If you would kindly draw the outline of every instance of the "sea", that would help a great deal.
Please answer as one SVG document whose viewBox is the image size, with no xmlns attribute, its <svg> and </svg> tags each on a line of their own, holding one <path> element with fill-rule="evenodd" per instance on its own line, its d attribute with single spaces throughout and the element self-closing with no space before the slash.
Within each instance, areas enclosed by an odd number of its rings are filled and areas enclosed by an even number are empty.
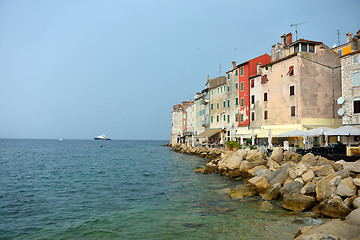
<svg viewBox="0 0 360 240">
<path fill-rule="evenodd" d="M 263 201 L 260 197 L 250 197 L 239 200 L 232 200 L 222 189 L 236 187 L 244 182 L 230 179 L 215 173 L 205 175 L 194 171 L 195 167 L 202 166 L 207 163 L 206 159 L 174 152 L 168 147 L 162 146 L 168 141 L 134 141 L 116 140 L 106 141 L 84 140 L 32 140 L 0 139 L 0 239 L 220 239 L 293 239 L 299 228 L 317 224 L 322 221 L 310 218 L 308 213 L 295 214 L 281 208 L 279 201 L 271 201 L 274 209 L 262 212 L 261 205 Z"/>
</svg>

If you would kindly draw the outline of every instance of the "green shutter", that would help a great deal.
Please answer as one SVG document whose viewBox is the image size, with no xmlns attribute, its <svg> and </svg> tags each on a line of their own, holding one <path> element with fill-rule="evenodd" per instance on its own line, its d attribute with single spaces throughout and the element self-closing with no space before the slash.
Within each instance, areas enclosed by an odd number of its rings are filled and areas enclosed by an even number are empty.
<svg viewBox="0 0 360 240">
<path fill-rule="evenodd" d="M 235 121 L 238 122 L 239 120 L 239 114 L 235 114 Z"/>
</svg>

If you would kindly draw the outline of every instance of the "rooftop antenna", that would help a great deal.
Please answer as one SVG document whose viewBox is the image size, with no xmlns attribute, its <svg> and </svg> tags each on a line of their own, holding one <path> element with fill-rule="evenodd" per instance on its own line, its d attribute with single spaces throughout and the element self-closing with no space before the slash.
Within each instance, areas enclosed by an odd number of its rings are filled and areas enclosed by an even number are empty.
<svg viewBox="0 0 360 240">
<path fill-rule="evenodd" d="M 295 25 L 296 42 L 298 40 L 298 36 L 297 27 L 299 25 L 307 23 L 305 22 L 300 22 L 302 23 L 291 24 L 290 27 L 294 27 Z"/>
<path fill-rule="evenodd" d="M 340 44 L 340 29 L 337 29 L 338 41 L 338 47 Z"/>
</svg>

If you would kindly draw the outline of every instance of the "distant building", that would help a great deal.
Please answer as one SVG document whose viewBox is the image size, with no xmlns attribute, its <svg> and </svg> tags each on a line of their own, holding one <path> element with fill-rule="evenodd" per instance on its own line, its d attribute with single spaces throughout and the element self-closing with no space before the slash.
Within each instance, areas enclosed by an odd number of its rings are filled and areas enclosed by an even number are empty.
<svg viewBox="0 0 360 240">
<path fill-rule="evenodd" d="M 343 112 L 342 121 L 343 125 L 356 125 L 360 126 L 360 58 L 360 48 L 347 53 L 341 57 L 342 86 L 342 95 L 343 99 L 339 100 L 339 103 L 342 103 Z M 358 46 L 360 42 L 360 30 L 357 35 L 355 35 L 352 41 L 353 45 Z"/>
<path fill-rule="evenodd" d="M 274 135 L 280 133 L 297 129 L 302 130 L 305 128 L 310 129 L 321 126 L 336 127 L 341 125 L 341 118 L 337 113 L 339 106 L 335 104 L 336 99 L 341 96 L 340 63 L 339 56 L 331 49 L 321 42 L 313 41 L 302 39 L 292 42 L 291 32 L 289 34 L 281 36 L 282 41 L 272 47 L 271 56 L 271 62 L 261 67 L 262 73 L 253 79 L 254 84 L 252 94 L 255 98 L 254 120 L 250 122 L 250 127 L 254 122 L 254 126 L 259 127 L 261 122 L 261 129 L 257 129 L 258 136 L 267 137 L 270 128 Z M 258 106 L 261 110 L 256 109 Z"/>
<path fill-rule="evenodd" d="M 172 118 L 171 135 L 170 144 L 173 145 L 181 142 L 181 139 L 183 131 L 183 109 L 181 104 L 178 104 L 173 106 L 172 114 Z"/>
<path fill-rule="evenodd" d="M 360 41 L 358 41 L 360 37 L 360 29 L 355 36 L 350 32 L 346 34 L 346 43 L 342 44 L 338 46 L 334 46 L 333 49 L 333 50 L 341 56 L 343 56 L 355 51 L 360 50 Z"/>
</svg>

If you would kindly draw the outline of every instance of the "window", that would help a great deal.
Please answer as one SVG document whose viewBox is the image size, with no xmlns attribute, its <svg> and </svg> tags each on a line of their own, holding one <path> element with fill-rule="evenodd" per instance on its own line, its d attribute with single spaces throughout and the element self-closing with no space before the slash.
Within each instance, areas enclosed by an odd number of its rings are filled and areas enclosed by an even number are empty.
<svg viewBox="0 0 360 240">
<path fill-rule="evenodd" d="M 244 120 L 244 115 L 242 113 L 241 116 L 240 122 L 243 122 Z"/>
<path fill-rule="evenodd" d="M 227 92 L 230 92 L 230 86 L 227 87 Z"/>
<path fill-rule="evenodd" d="M 240 69 L 240 76 L 243 76 L 244 74 L 244 69 L 243 65 Z"/>
<path fill-rule="evenodd" d="M 238 103 L 238 98 L 235 98 L 235 104 L 236 106 L 240 103 Z"/>
<path fill-rule="evenodd" d="M 213 103 L 211 103 L 211 110 L 213 110 Z"/>
<path fill-rule="evenodd" d="M 238 70 L 236 70 L 235 73 L 236 76 L 238 76 Z"/>
<path fill-rule="evenodd" d="M 359 113 L 360 113 L 360 100 L 354 100 L 354 114 Z"/>
<path fill-rule="evenodd" d="M 295 106 L 291 106 L 291 116 L 295 116 Z"/>
<path fill-rule="evenodd" d="M 261 84 L 264 84 L 268 82 L 267 74 L 265 74 L 261 76 Z"/>
<path fill-rule="evenodd" d="M 227 101 L 228 105 L 227 103 L 228 107 L 230 107 L 230 99 L 228 99 Z"/>
<path fill-rule="evenodd" d="M 210 117 L 211 123 L 213 123 L 213 116 Z"/>
<path fill-rule="evenodd" d="M 268 118 L 268 111 L 266 111 L 268 110 L 264 111 L 264 120 L 267 120 Z"/>
<path fill-rule="evenodd" d="M 264 101 L 268 101 L 267 91 L 266 93 L 265 91 L 264 96 Z"/>
<path fill-rule="evenodd" d="M 359 61 L 359 55 L 355 56 L 353 58 L 353 63 L 358 63 Z"/>
<path fill-rule="evenodd" d="M 223 90 L 225 93 L 226 90 L 226 86 L 223 86 Z"/>
<path fill-rule="evenodd" d="M 205 114 L 205 110 L 206 109 L 202 110 L 204 116 Z"/>
<path fill-rule="evenodd" d="M 239 120 L 239 114 L 235 114 L 235 122 L 238 122 Z"/>
<path fill-rule="evenodd" d="M 217 108 L 219 108 L 219 102 L 217 102 Z"/>
<path fill-rule="evenodd" d="M 360 70 L 356 70 L 352 72 L 352 84 L 353 88 L 355 86 L 360 86 Z"/>
<path fill-rule="evenodd" d="M 227 115 L 223 114 L 223 121 L 226 121 L 226 116 Z"/>
<path fill-rule="evenodd" d="M 219 87 L 218 89 L 217 87 L 217 93 L 221 92 L 220 91 Z"/>
<path fill-rule="evenodd" d="M 251 95 L 251 104 L 255 104 L 255 95 Z"/>
<path fill-rule="evenodd" d="M 212 89 L 211 94 L 213 97 L 213 91 Z"/>
<path fill-rule="evenodd" d="M 342 50 L 338 50 L 337 54 L 338 53 L 341 57 L 342 55 Z"/>
<path fill-rule="evenodd" d="M 227 76 L 227 79 L 230 79 L 230 74 L 228 72 Z"/>
<path fill-rule="evenodd" d="M 230 115 L 227 115 L 227 122 L 230 123 Z"/>
<path fill-rule="evenodd" d="M 315 51 L 314 46 L 315 45 L 309 44 L 309 45 L 309 53 L 314 53 L 314 49 Z"/>
<path fill-rule="evenodd" d="M 235 84 L 235 89 L 238 89 L 238 83 Z"/>
<path fill-rule="evenodd" d="M 245 106 L 244 105 L 244 98 L 241 98 L 241 107 Z"/>
<path fill-rule="evenodd" d="M 299 52 L 299 44 L 296 44 L 294 47 L 294 49 L 295 53 Z"/>
<path fill-rule="evenodd" d="M 224 90 L 222 89 L 224 88 L 220 87 L 220 93 Z"/>
<path fill-rule="evenodd" d="M 289 70 L 287 74 L 287 75 L 292 76 L 294 75 L 294 67 L 292 64 L 290 67 L 289 65 Z"/>
<path fill-rule="evenodd" d="M 295 95 L 294 90 L 294 86 L 290 86 L 290 96 L 291 96 Z"/>
<path fill-rule="evenodd" d="M 255 112 L 251 112 L 251 121 L 255 121 Z"/>
<path fill-rule="evenodd" d="M 244 82 L 241 82 L 240 90 L 243 91 L 244 91 Z"/>
<path fill-rule="evenodd" d="M 202 116 L 202 111 L 199 111 L 199 116 Z"/>
<path fill-rule="evenodd" d="M 224 109 L 226 106 L 226 101 L 224 99 L 223 104 Z"/>
<path fill-rule="evenodd" d="M 301 43 L 301 52 L 307 52 L 307 44 L 303 43 Z"/>
<path fill-rule="evenodd" d="M 219 115 L 217 115 L 217 122 L 219 122 Z"/>
<path fill-rule="evenodd" d="M 252 80 L 254 79 L 250 80 L 250 84 L 251 88 L 254 88 L 254 80 Z"/>
</svg>

